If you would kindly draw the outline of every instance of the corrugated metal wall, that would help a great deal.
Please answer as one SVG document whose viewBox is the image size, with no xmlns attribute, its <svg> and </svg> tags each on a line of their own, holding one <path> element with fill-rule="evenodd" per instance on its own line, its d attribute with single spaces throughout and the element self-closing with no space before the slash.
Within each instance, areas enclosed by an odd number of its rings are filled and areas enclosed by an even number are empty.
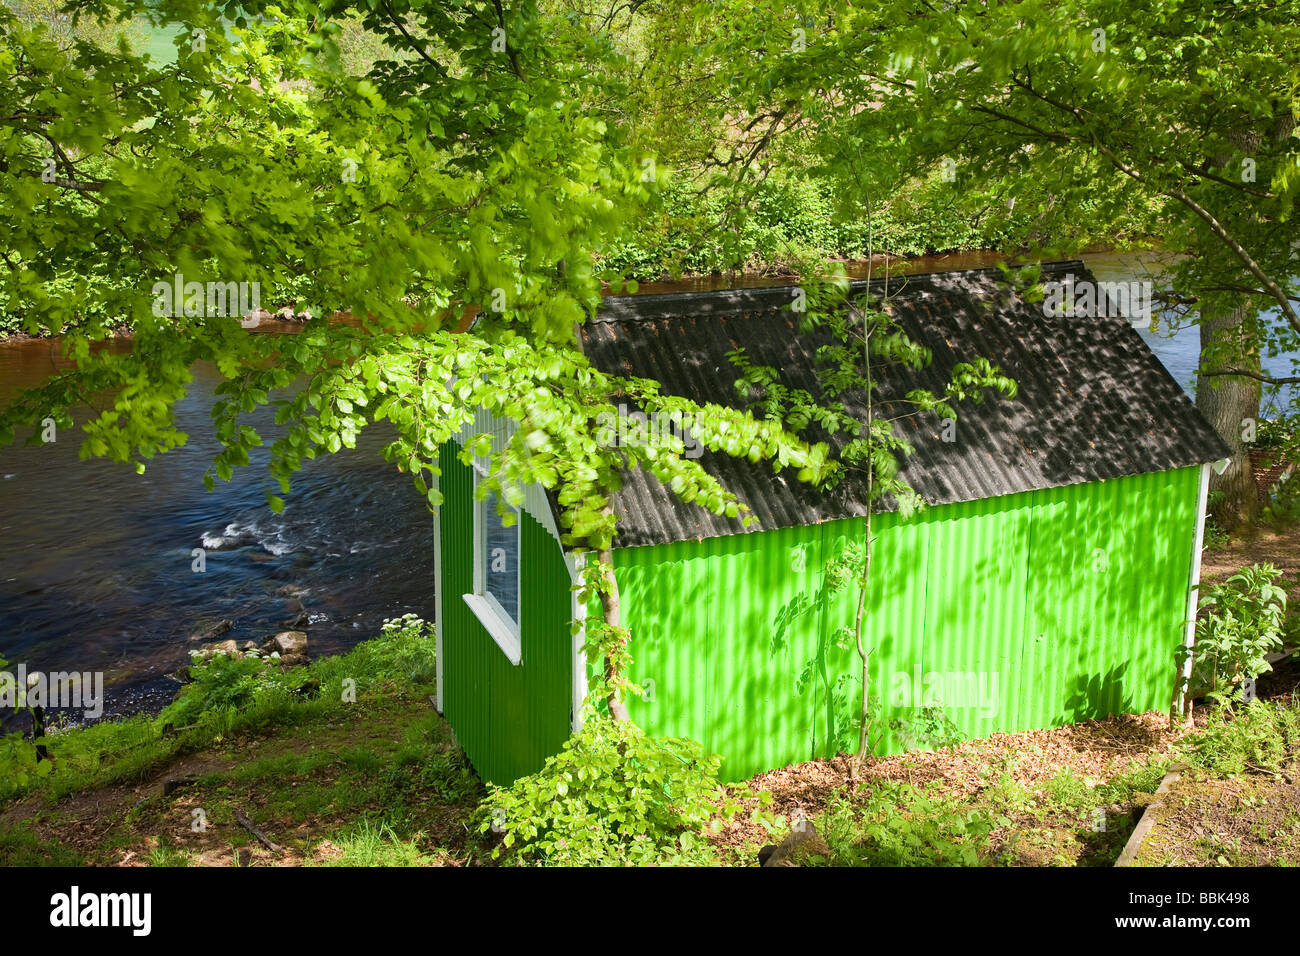
<svg viewBox="0 0 1300 956">
<path fill-rule="evenodd" d="M 440 453 L 442 504 L 440 511 L 442 586 L 443 710 L 467 755 L 483 779 L 504 784 L 540 768 L 548 756 L 558 751 L 569 735 L 572 656 L 570 578 L 558 541 L 526 511 L 521 516 L 521 666 L 513 666 L 460 597 L 473 589 L 473 470 L 459 461 L 457 444 L 448 442 Z"/>
<path fill-rule="evenodd" d="M 965 736 L 1047 727 L 1097 716 L 1168 708 L 1183 627 L 1196 511 L 1198 469 L 1184 469 L 932 508 L 904 523 L 895 514 L 877 516 L 872 588 L 867 605 L 872 687 L 881 699 L 883 717 L 907 716 L 924 703 L 938 703 Z M 825 593 L 823 567 L 848 536 L 861 537 L 860 519 L 763 533 L 619 550 L 615 555 L 625 617 L 633 632 L 634 677 L 653 686 L 651 699 L 630 701 L 631 717 L 649 732 L 693 737 L 723 756 L 727 780 L 852 747 L 859 686 L 857 656 L 838 629 L 853 624 L 857 592 Z M 879 751 L 899 752 L 906 742 L 886 733 Z"/>
</svg>

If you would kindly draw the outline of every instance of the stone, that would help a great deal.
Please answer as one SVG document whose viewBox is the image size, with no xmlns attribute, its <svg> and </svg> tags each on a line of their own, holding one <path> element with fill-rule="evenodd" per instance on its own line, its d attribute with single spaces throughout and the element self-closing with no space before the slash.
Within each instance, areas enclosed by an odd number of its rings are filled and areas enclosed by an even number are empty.
<svg viewBox="0 0 1300 956">
<path fill-rule="evenodd" d="M 233 621 L 225 618 L 217 621 L 203 625 L 187 639 L 192 642 L 205 641 L 212 641 L 234 628 Z"/>
<path fill-rule="evenodd" d="M 308 663 L 307 649 L 308 639 L 305 631 L 291 630 L 278 633 L 271 640 L 271 647 L 274 652 L 278 652 L 282 663 L 289 666 L 295 666 Z"/>
<path fill-rule="evenodd" d="M 199 647 L 198 654 L 201 660 L 206 661 L 217 655 L 224 655 L 234 657 L 242 656 L 236 642 L 232 638 L 221 641 L 204 644 Z"/>
</svg>

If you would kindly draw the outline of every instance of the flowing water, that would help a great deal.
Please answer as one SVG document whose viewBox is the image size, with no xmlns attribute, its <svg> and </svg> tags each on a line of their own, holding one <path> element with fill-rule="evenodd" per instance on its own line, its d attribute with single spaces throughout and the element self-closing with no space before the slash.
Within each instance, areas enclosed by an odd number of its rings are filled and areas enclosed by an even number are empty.
<svg viewBox="0 0 1300 956">
<path fill-rule="evenodd" d="M 107 689 L 106 716 L 158 709 L 179 687 L 169 675 L 187 663 L 194 633 L 223 618 L 235 625 L 225 638 L 260 640 L 305 615 L 312 654 L 341 652 L 377 632 L 381 620 L 410 612 L 432 620 L 435 587 L 430 520 L 422 498 L 378 453 L 391 435 L 379 426 L 362 431 L 357 448 L 305 463 L 279 516 L 265 506 L 265 448 L 232 481 L 207 494 L 200 480 L 217 446 L 207 410 L 219 377 L 211 366 L 198 364 L 188 396 L 176 406 L 176 425 L 190 436 L 186 446 L 151 461 L 144 476 L 102 460 L 79 461 L 79 430 L 63 431 L 52 444 L 0 448 L 0 655 L 31 670 L 104 672 Z M 29 341 L 0 344 L 0 404 L 21 388 L 38 384 L 60 365 L 57 342 Z M 1153 333 L 1141 322 L 1140 333 L 1180 383 L 1190 390 L 1198 352 L 1197 329 Z M 1132 256 L 1105 254 L 1087 258 L 1100 281 L 1141 278 L 1139 261 Z M 643 284 L 641 292 L 700 290 L 745 284 L 781 284 L 780 278 L 741 282 L 717 277 L 686 282 Z M 990 266 L 998 260 L 991 254 L 939 256 L 918 264 L 925 271 Z M 267 409 L 251 419 L 269 443 L 278 433 Z M 206 551 L 206 571 L 191 569 L 196 547 Z M 1283 372 L 1288 365 L 1279 359 L 1270 365 Z"/>
<path fill-rule="evenodd" d="M 190 435 L 187 445 L 152 460 L 144 474 L 102 460 L 78 460 L 79 430 L 62 431 L 51 445 L 0 448 L 0 655 L 32 670 L 105 672 L 106 716 L 155 709 L 171 698 L 179 684 L 168 675 L 188 663 L 189 637 L 223 618 L 235 624 L 222 638 L 261 640 L 306 615 L 311 654 L 340 652 L 376 633 L 382 619 L 412 612 L 432 621 L 434 586 L 431 522 L 422 496 L 379 453 L 392 434 L 379 426 L 362 431 L 356 448 L 306 462 L 278 516 L 264 503 L 266 448 L 231 480 L 206 493 L 200 478 L 218 447 L 208 413 L 213 390 L 221 379 L 210 364 L 199 363 L 189 393 L 175 408 L 177 427 Z M 0 345 L 0 403 L 17 388 L 37 384 L 52 371 L 52 342 L 32 341 Z M 249 418 L 269 443 L 278 433 L 269 409 Z M 195 548 L 205 549 L 205 571 L 193 571 Z"/>
</svg>

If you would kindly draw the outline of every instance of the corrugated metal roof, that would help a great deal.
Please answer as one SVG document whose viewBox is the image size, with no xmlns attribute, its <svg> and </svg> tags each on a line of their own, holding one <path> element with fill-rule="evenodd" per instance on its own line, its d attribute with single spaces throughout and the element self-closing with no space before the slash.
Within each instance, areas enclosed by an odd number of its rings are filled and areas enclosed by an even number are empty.
<svg viewBox="0 0 1300 956">
<path fill-rule="evenodd" d="M 1230 452 L 1125 318 L 1048 317 L 1041 306 L 1011 294 L 995 269 L 891 278 L 888 292 L 894 316 L 907 335 L 931 348 L 934 361 L 921 372 L 889 368 L 880 378 L 877 402 L 897 400 L 915 387 L 941 392 L 957 363 L 984 356 L 1019 384 L 1018 397 L 959 404 L 955 441 L 941 440 L 941 419 L 931 414 L 896 424 L 896 431 L 914 446 L 914 453 L 902 461 L 901 475 L 929 504 L 938 505 L 1197 465 L 1226 457 Z M 743 346 L 754 364 L 777 367 L 791 387 L 814 388 L 816 349 L 830 340 L 826 332 L 799 333 L 790 287 L 608 298 L 582 331 L 585 351 L 594 365 L 609 372 L 653 378 L 666 392 L 693 400 L 744 407 L 734 385 L 739 375 L 726 353 Z M 705 450 L 700 462 L 750 508 L 759 521 L 749 527 L 675 499 L 656 478 L 633 469 L 613 501 L 620 520 L 619 546 L 635 546 L 787 527 L 864 514 L 865 482 L 849 479 L 825 493 L 782 473 Z M 1044 265 L 1044 279 L 1072 273 L 1076 280 L 1095 281 L 1080 261 Z M 850 397 L 845 404 L 865 417 L 865 407 Z M 883 280 L 876 280 L 872 293 L 883 293 Z"/>
</svg>

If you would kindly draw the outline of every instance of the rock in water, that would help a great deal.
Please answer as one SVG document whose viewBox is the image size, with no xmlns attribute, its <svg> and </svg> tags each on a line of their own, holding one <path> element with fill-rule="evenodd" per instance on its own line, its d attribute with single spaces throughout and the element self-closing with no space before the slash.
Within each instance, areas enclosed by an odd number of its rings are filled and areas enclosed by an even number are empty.
<svg viewBox="0 0 1300 956">
<path fill-rule="evenodd" d="M 209 643 L 201 645 L 197 652 L 199 659 L 206 661 L 217 655 L 225 655 L 233 657 L 241 656 L 239 648 L 233 638 L 222 641 Z"/>
<path fill-rule="evenodd" d="M 212 641 L 229 631 L 233 628 L 233 621 L 226 619 L 222 619 L 215 622 L 204 625 L 187 639 L 192 642 L 205 641 Z"/>
</svg>

